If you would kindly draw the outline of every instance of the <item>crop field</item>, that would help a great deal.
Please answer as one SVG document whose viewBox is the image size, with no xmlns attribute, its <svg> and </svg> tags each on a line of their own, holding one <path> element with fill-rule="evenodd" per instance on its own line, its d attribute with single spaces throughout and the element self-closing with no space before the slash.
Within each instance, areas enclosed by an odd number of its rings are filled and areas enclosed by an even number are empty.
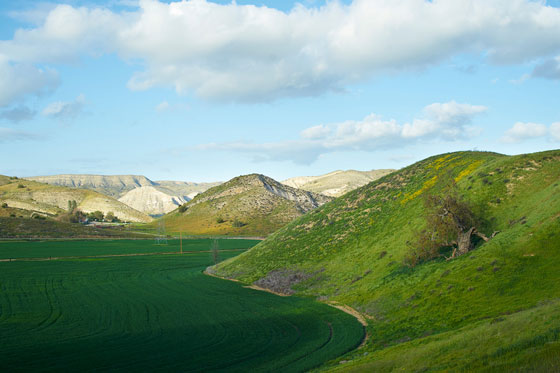
<svg viewBox="0 0 560 373">
<path fill-rule="evenodd" d="M 45 258 L 76 257 L 111 255 L 144 254 L 153 253 L 176 253 L 180 251 L 180 245 L 179 240 L 168 240 L 168 244 L 158 244 L 152 239 L 146 240 L 81 240 L 27 241 L 0 241 L 0 259 L 37 258 Z M 260 241 L 256 240 L 247 240 L 221 239 L 217 241 L 219 250 L 228 250 L 241 251 L 250 248 Z M 183 252 L 190 252 L 209 251 L 214 240 L 210 239 L 182 239 L 182 246 Z"/>
<path fill-rule="evenodd" d="M 189 371 L 266 371 L 270 370 L 301 371 L 317 366 L 356 347 L 363 338 L 363 328 L 353 317 L 329 306 L 304 298 L 279 296 L 243 287 L 237 283 L 206 276 L 201 271 L 212 262 L 209 240 L 199 240 L 198 246 L 192 241 L 187 254 L 83 258 L 61 258 L 57 260 L 0 262 L 0 371 L 48 370 L 52 371 L 117 370 L 151 371 L 156 370 Z M 3 243 L 1 247 L 4 258 L 10 250 L 29 250 L 31 258 L 49 247 L 60 249 L 59 256 L 77 256 L 72 250 L 74 244 L 80 255 L 131 253 L 133 245 L 145 245 L 145 251 L 151 251 L 147 241 L 66 241 L 62 242 Z M 244 240 L 220 240 L 220 257 L 226 259 L 239 253 L 228 249 L 248 247 L 254 244 Z"/>
</svg>

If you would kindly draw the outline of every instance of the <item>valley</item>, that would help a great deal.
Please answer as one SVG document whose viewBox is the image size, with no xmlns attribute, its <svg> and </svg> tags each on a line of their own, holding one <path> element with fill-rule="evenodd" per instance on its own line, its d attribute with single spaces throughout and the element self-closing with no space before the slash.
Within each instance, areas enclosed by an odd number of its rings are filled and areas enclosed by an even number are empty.
<svg viewBox="0 0 560 373">
<path fill-rule="evenodd" d="M 211 370 L 243 371 L 247 369 L 301 371 L 313 368 L 322 371 L 466 370 L 509 371 L 522 367 L 529 370 L 554 371 L 560 365 L 560 335 L 557 272 L 560 268 L 558 237 L 560 230 L 560 151 L 509 156 L 487 152 L 456 152 L 431 157 L 396 171 L 381 170 L 374 180 L 362 185 L 364 174 L 355 179 L 338 171 L 314 178 L 295 178 L 283 184 L 261 174 L 243 175 L 203 191 L 190 200 L 176 200 L 166 207 L 175 209 L 160 217 L 125 223 L 94 222 L 88 225 L 59 219 L 69 214 L 64 204 L 75 200 L 74 215 L 100 198 L 114 211 L 134 211 L 138 218 L 147 201 L 157 207 L 165 198 L 151 199 L 159 190 L 150 185 L 133 188 L 119 200 L 84 188 L 57 186 L 11 177 L 0 177 L 0 237 L 12 239 L 0 242 L 0 264 L 3 268 L 0 329 L 7 337 L 2 368 L 21 367 L 35 369 L 42 364 L 82 369 L 86 360 L 62 358 L 84 349 L 105 357 L 109 365 L 121 369 L 193 369 L 202 365 Z M 430 202 L 451 203 L 450 208 L 466 209 L 474 225 L 469 236 L 468 252 L 455 256 L 453 241 L 426 252 L 422 238 L 430 228 Z M 68 296 L 86 290 L 93 292 L 92 301 L 101 307 L 92 318 L 100 329 L 95 334 L 78 314 L 84 311 Z M 324 192 L 354 183 L 351 190 L 337 197 L 291 187 L 290 183 L 301 187 L 322 185 Z M 22 357 L 40 340 L 41 350 L 31 362 Z M 137 351 L 149 350 L 159 358 L 142 359 Z M 16 281 L 21 284 L 26 301 L 16 297 Z M 30 310 L 24 319 L 17 318 L 24 308 Z M 123 323 L 123 315 L 134 317 Z M 228 307 L 227 315 L 217 311 Z M 131 355 L 134 362 L 121 358 Z M 61 358 L 51 357 L 58 350 Z M 228 236 L 248 239 L 223 239 Z M 112 349 L 93 347 L 102 344 Z"/>
</svg>

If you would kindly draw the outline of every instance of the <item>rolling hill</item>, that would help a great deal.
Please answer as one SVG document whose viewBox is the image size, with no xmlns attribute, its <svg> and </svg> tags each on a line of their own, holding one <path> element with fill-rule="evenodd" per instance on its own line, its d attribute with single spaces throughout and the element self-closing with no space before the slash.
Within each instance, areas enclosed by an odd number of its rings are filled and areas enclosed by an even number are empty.
<svg viewBox="0 0 560 373">
<path fill-rule="evenodd" d="M 333 362 L 328 369 L 348 371 L 514 371 L 558 371 L 560 367 L 560 281 L 560 150 L 513 156 L 482 152 L 459 152 L 432 157 L 383 177 L 330 202 L 280 229 L 254 248 L 211 269 L 219 275 L 283 292 L 315 297 L 321 300 L 346 304 L 356 308 L 368 321 L 368 341 L 365 347 Z M 442 196 L 444 181 L 454 179 L 460 193 L 480 221 L 478 230 L 489 236 L 494 231 L 500 232 L 488 242 L 479 239 L 472 251 L 453 260 L 434 259 L 409 268 L 403 260 L 414 248 L 414 242 L 426 224 L 424 201 L 426 195 Z"/>
<path fill-rule="evenodd" d="M 296 189 L 282 184 L 266 176 L 257 174 L 251 174 L 237 177 L 225 183 L 210 189 L 198 195 L 184 206 L 185 210 L 181 212 L 182 208 L 165 215 L 162 219 L 168 231 L 177 232 L 181 231 L 190 234 L 204 234 L 259 235 L 267 235 L 296 218 L 331 200 L 331 198 L 326 196 Z"/>
<path fill-rule="evenodd" d="M 340 170 L 318 176 L 309 176 L 295 177 L 282 181 L 283 184 L 293 187 L 334 197 L 338 197 L 350 191 L 360 187 L 380 178 L 394 171 L 393 169 L 379 169 L 381 170 L 362 171 L 350 170 L 342 171 Z"/>
<path fill-rule="evenodd" d="M 6 204 L 8 208 L 12 208 L 40 213 L 48 215 L 56 215 L 65 212 L 68 207 L 68 201 L 74 200 L 77 204 L 77 208 L 87 213 L 97 211 L 101 211 L 105 214 L 108 212 L 113 212 L 115 216 L 124 221 L 139 222 L 150 222 L 152 218 L 112 198 L 96 192 L 88 190 L 51 185 L 33 181 L 14 178 L 5 178 L 4 176 L 0 190 L 0 204 Z"/>
</svg>

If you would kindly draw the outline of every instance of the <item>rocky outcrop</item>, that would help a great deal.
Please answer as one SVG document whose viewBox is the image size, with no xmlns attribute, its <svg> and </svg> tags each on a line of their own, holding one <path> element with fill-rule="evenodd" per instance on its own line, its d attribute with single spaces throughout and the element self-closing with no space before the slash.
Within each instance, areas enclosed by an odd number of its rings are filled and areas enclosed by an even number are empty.
<svg viewBox="0 0 560 373">
<path fill-rule="evenodd" d="M 131 190 L 119 199 L 119 201 L 137 210 L 150 215 L 163 215 L 175 209 L 179 206 L 189 201 L 190 198 L 183 196 L 176 196 L 170 195 L 159 190 L 152 186 L 144 186 Z"/>
</svg>

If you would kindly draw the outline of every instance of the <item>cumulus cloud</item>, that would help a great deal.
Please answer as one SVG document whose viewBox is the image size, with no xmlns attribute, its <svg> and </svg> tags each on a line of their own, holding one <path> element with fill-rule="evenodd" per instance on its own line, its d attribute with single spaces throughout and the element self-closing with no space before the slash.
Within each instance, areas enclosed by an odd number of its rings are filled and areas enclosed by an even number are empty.
<svg viewBox="0 0 560 373">
<path fill-rule="evenodd" d="M 16 130 L 10 128 L 6 128 L 0 127 L 0 142 L 16 141 L 21 140 L 32 140 L 37 139 L 40 137 L 37 135 L 29 132 Z"/>
<path fill-rule="evenodd" d="M 423 68 L 460 54 L 469 53 L 486 55 L 491 63 L 514 64 L 536 60 L 560 53 L 560 10 L 536 1 L 522 0 L 493 0 L 479 1 L 465 0 L 443 1 L 404 0 L 398 1 L 372 0 L 355 0 L 347 5 L 333 0 L 318 8 L 299 5 L 287 12 L 261 6 L 230 4 L 223 5 L 203 0 L 194 0 L 166 3 L 154 0 L 140 0 L 138 9 L 117 13 L 106 9 L 60 5 L 51 10 L 37 28 L 18 30 L 13 39 L 0 42 L 0 55 L 8 56 L 14 62 L 39 63 L 72 62 L 82 54 L 97 55 L 105 53 L 116 53 L 125 59 L 140 60 L 145 68 L 135 73 L 127 84 L 131 89 L 142 90 L 157 86 L 170 86 L 181 92 L 188 91 L 209 99 L 235 101 L 269 101 L 280 97 L 317 95 L 329 91 L 343 90 L 347 85 L 383 72 Z"/>
<path fill-rule="evenodd" d="M 504 135 L 501 139 L 502 142 L 509 143 L 518 143 L 529 139 L 543 137 L 547 135 L 549 131 L 545 125 L 541 124 L 528 122 L 529 123 L 521 122 L 516 122 L 514 126 L 506 131 Z"/>
<path fill-rule="evenodd" d="M 300 139 L 289 141 L 258 144 L 242 142 L 238 142 L 218 144 L 204 144 L 197 148 L 203 150 L 217 150 L 238 152 L 248 154 L 256 161 L 283 161 L 287 160 L 303 164 L 310 164 L 323 154 L 340 151 L 372 151 L 405 145 L 420 141 L 431 141 L 435 140 L 452 141 L 467 138 L 475 133 L 471 125 L 474 116 L 488 109 L 483 106 L 457 103 L 453 101 L 446 103 L 435 103 L 425 107 L 421 118 L 415 119 L 410 123 L 400 124 L 394 119 L 386 120 L 375 114 L 371 114 L 358 121 L 351 120 L 339 123 L 310 127 L 300 133 Z"/>
<path fill-rule="evenodd" d="M 0 119 L 4 119 L 14 123 L 19 123 L 19 122 L 33 119 L 36 113 L 37 112 L 25 106 L 20 105 L 11 109 L 0 112 Z"/>
<path fill-rule="evenodd" d="M 43 115 L 57 119 L 66 122 L 74 119 L 81 114 L 85 105 L 85 96 L 81 93 L 74 101 L 66 102 L 60 101 L 49 104 L 42 112 Z"/>
</svg>

